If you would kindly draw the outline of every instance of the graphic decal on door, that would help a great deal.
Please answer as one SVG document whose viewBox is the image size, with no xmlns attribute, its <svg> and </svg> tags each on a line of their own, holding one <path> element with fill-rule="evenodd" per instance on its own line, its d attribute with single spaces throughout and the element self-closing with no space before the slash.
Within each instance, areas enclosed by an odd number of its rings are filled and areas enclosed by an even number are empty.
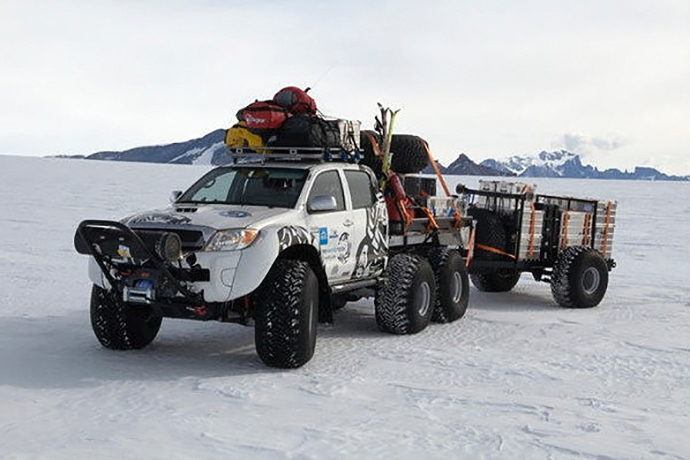
<svg viewBox="0 0 690 460">
<path fill-rule="evenodd" d="M 337 249 L 337 257 L 340 263 L 345 264 L 351 256 L 352 248 L 352 243 L 350 240 L 348 233 L 342 233 L 338 241 Z"/>
<path fill-rule="evenodd" d="M 385 209 L 384 204 L 380 202 L 372 208 L 366 209 L 366 232 L 357 249 L 356 256 L 356 264 L 352 279 L 357 278 L 364 277 L 383 270 L 387 248 L 387 243 L 386 239 L 387 229 Z"/>
</svg>

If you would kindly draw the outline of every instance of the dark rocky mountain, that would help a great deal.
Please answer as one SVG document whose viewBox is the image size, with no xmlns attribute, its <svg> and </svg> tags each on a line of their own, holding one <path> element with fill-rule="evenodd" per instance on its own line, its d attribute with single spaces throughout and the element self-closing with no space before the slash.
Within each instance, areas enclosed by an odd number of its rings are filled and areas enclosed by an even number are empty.
<svg viewBox="0 0 690 460">
<path fill-rule="evenodd" d="M 487 166 L 478 164 L 473 161 L 465 154 L 461 154 L 447 168 L 437 161 L 440 170 L 443 174 L 462 175 L 500 176 L 509 176 L 514 174 L 495 169 Z M 429 165 L 424 169 L 423 173 L 430 174 L 434 174 L 433 166 Z"/>
<path fill-rule="evenodd" d="M 139 147 L 122 151 L 107 151 L 99 152 L 86 156 L 86 159 L 159 163 L 182 164 L 205 164 L 220 165 L 228 162 L 224 141 L 225 130 L 218 129 L 200 138 L 182 142 L 162 145 Z"/>
<path fill-rule="evenodd" d="M 583 164 L 578 154 L 562 150 L 551 152 L 543 151 L 534 156 L 514 156 L 503 159 L 487 159 L 478 164 L 471 160 L 466 154 L 462 153 L 447 167 L 437 162 L 442 173 L 453 175 L 508 176 L 527 177 L 552 177 L 610 179 L 689 181 L 690 177 L 669 175 L 650 167 L 636 167 L 630 172 L 613 169 L 600 170 L 590 165 Z M 87 155 L 85 159 L 180 164 L 205 164 L 218 165 L 225 164 L 229 161 L 224 144 L 224 129 L 218 129 L 200 138 L 171 144 L 141 147 L 120 151 L 104 151 Z M 422 173 L 434 174 L 433 169 L 430 164 Z M 71 158 L 83 158 L 83 155 L 76 155 Z"/>
<path fill-rule="evenodd" d="M 514 174 L 508 171 L 498 170 L 486 165 L 478 164 L 471 160 L 465 153 L 459 155 L 457 159 L 450 164 L 447 169 L 447 174 L 460 175 L 503 176 L 513 176 Z"/>
</svg>

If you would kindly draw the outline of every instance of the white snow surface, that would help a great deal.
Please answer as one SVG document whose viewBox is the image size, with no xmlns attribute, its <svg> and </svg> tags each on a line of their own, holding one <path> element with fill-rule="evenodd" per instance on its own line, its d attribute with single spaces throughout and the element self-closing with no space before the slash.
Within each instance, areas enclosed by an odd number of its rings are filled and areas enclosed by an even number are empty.
<svg viewBox="0 0 690 460">
<path fill-rule="evenodd" d="M 417 336 L 396 336 L 379 333 L 375 325 L 372 300 L 361 300 L 337 312 L 334 326 L 319 326 L 316 355 L 302 369 L 287 371 L 265 368 L 254 352 L 253 329 L 239 325 L 166 320 L 155 343 L 142 351 L 118 352 L 101 348 L 90 330 L 87 259 L 73 251 L 72 240 L 77 223 L 86 218 L 115 219 L 167 203 L 170 190 L 188 187 L 207 167 L 28 158 L 0 156 L 0 281 L 0 459 L 356 459 L 690 459 L 690 386 L 689 253 L 690 183 L 549 179 L 534 179 L 542 192 L 618 199 L 619 203 L 614 255 L 619 266 L 611 273 L 609 290 L 600 307 L 584 310 L 561 309 L 552 302 L 549 286 L 525 275 L 512 293 L 489 294 L 471 290 L 469 311 L 462 320 L 446 325 L 433 324 Z M 476 176 L 450 180 L 476 187 Z"/>
</svg>

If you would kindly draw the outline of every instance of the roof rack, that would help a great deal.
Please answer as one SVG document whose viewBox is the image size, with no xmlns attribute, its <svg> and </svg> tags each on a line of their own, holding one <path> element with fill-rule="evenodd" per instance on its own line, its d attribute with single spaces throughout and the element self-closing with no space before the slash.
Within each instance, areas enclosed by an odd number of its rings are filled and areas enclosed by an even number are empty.
<svg viewBox="0 0 690 460">
<path fill-rule="evenodd" d="M 233 163 L 251 162 L 258 161 L 262 162 L 271 161 L 302 162 L 330 162 L 334 161 L 350 163 L 357 163 L 361 160 L 362 150 L 347 150 L 341 147 L 254 147 L 250 148 L 244 147 L 240 148 L 228 147 L 228 151 Z"/>
</svg>

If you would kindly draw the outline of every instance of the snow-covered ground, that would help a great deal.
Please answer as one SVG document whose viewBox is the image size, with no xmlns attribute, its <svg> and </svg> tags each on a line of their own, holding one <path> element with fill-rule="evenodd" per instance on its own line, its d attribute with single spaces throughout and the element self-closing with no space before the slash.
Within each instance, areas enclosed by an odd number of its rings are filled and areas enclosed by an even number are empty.
<svg viewBox="0 0 690 460">
<path fill-rule="evenodd" d="M 88 316 L 89 286 L 85 259 L 72 249 L 74 227 L 84 218 L 113 218 L 167 203 L 170 191 L 187 187 L 209 167 L 118 163 L 0 156 L 0 458 L 91 459 L 352 459 L 357 458 L 438 459 L 673 459 L 690 458 L 690 299 L 690 183 L 554 180 L 535 180 L 540 191 L 618 199 L 619 205 L 614 254 L 619 266 L 612 273 L 608 294 L 597 309 L 563 310 L 552 302 L 549 286 L 524 277 L 511 294 L 485 294 L 472 289 L 467 316 L 454 324 L 432 325 L 419 335 L 397 337 L 377 332 L 371 301 L 361 301 L 338 312 L 334 327 L 320 327 L 316 355 L 308 365 L 292 372 L 265 368 L 254 353 L 253 330 L 239 325 L 166 320 L 156 341 L 143 351 L 119 352 L 102 349 L 92 335 Z M 476 185 L 476 178 L 464 178 L 466 185 Z"/>
</svg>

